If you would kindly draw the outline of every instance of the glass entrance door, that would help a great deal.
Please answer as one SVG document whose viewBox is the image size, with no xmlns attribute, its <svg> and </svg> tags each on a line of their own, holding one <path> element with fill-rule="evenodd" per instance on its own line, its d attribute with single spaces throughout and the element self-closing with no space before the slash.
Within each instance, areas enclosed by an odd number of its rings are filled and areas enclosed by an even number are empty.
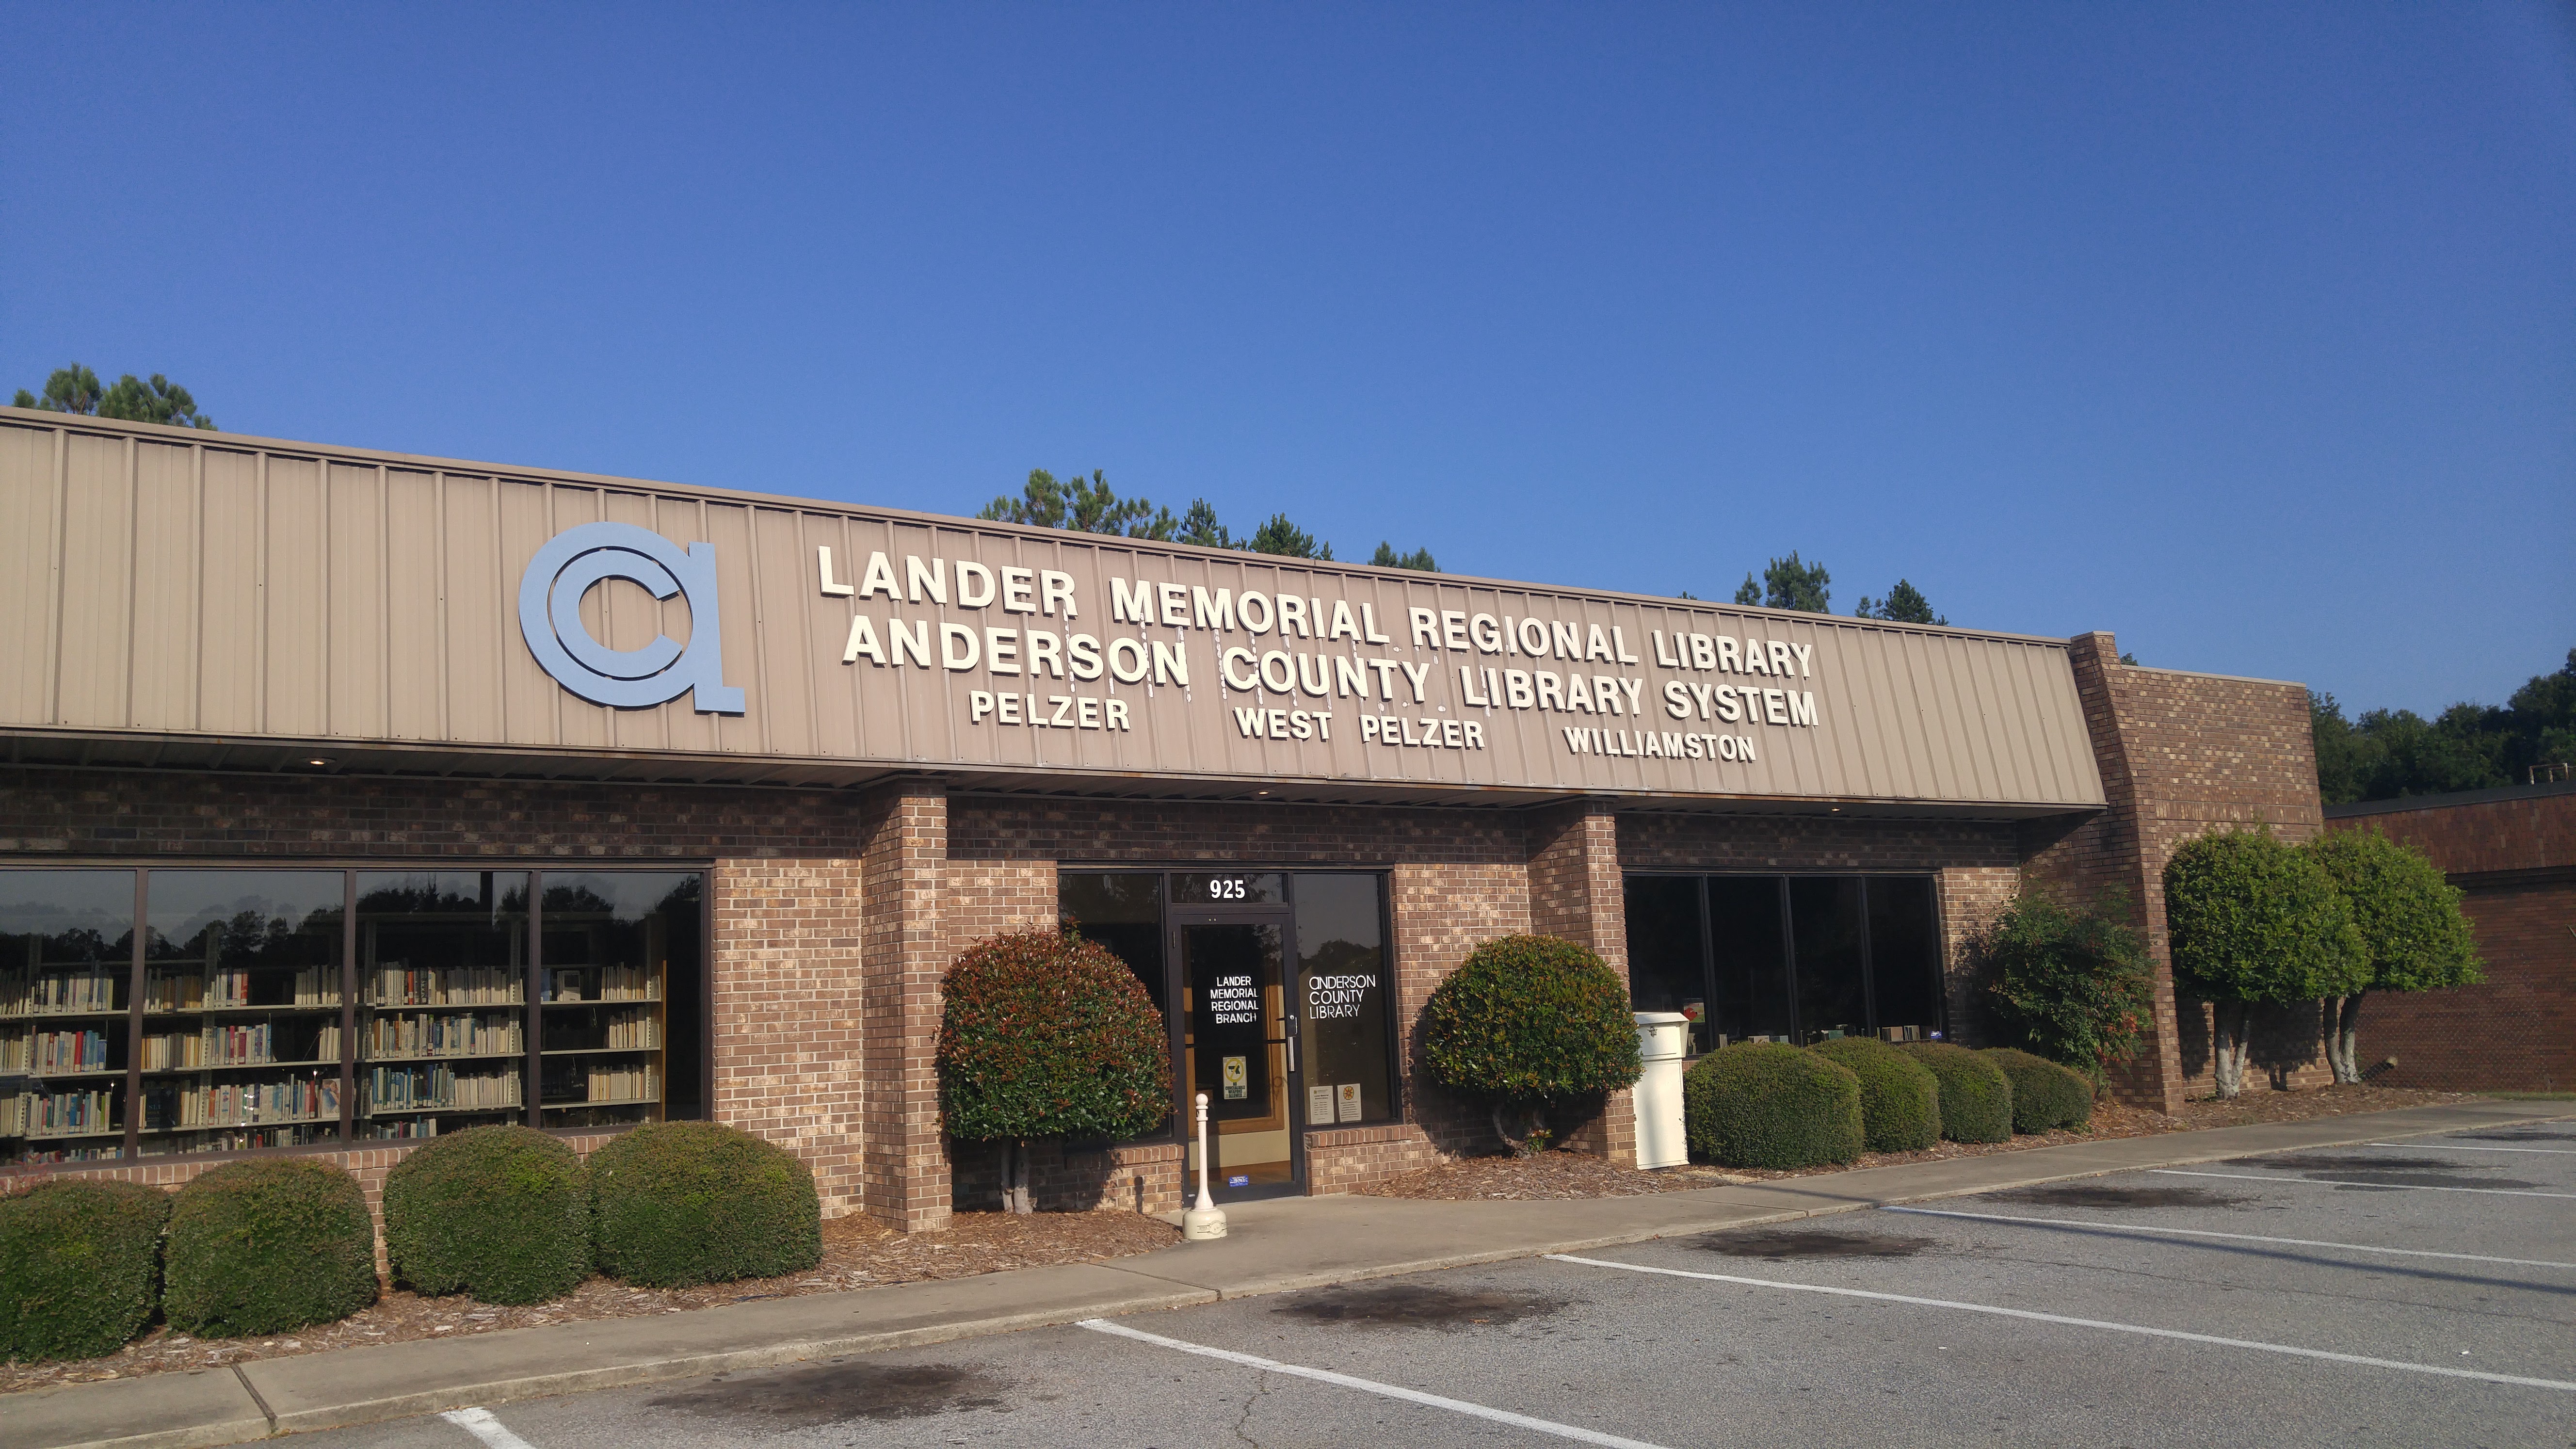
<svg viewBox="0 0 2576 1449">
<path fill-rule="evenodd" d="M 1188 1094 L 1205 1093 L 1209 1099 L 1215 1158 L 1210 1167 L 1211 1181 L 1223 1193 L 1294 1191 L 1299 1174 L 1297 1134 L 1290 1121 L 1290 1106 L 1298 1091 L 1294 1020 L 1283 990 L 1288 922 L 1284 915 L 1276 919 L 1235 919 L 1176 923 L 1174 929 L 1184 992 L 1183 1080 Z M 1197 1165 L 1194 1101 L 1187 1098 L 1191 1131 L 1189 1167 L 1194 1184 Z"/>
</svg>

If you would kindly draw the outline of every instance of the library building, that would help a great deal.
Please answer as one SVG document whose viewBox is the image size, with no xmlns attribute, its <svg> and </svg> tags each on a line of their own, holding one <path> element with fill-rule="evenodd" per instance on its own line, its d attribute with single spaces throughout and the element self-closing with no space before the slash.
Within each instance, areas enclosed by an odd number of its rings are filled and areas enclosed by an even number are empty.
<svg viewBox="0 0 2576 1449">
<path fill-rule="evenodd" d="M 1975 942 L 2023 883 L 2127 895 L 2161 964 L 2149 1049 L 2114 1082 L 2126 1099 L 2169 1108 L 2210 1071 L 2207 1022 L 2165 974 L 2161 866 L 2175 844 L 2219 823 L 2267 824 L 2294 840 L 2322 828 L 2302 687 L 2125 664 L 2110 633 L 2033 637 L 1302 560 L 739 492 L 0 409 L 0 576 L 12 643 L 0 653 L 0 1192 L 70 1172 L 169 1185 L 245 1153 L 328 1154 L 375 1188 L 417 1139 L 500 1121 L 561 1133 L 583 1151 L 635 1122 L 711 1118 L 779 1142 L 812 1166 L 827 1209 L 917 1231 L 998 1202 L 998 1154 L 944 1135 L 935 1055 L 943 973 L 966 946 L 1003 931 L 1073 925 L 1130 964 L 1168 1021 L 1175 1096 L 1166 1128 L 1134 1141 L 1044 1143 L 1034 1166 L 1040 1207 L 1174 1209 L 1194 1160 L 1184 1103 L 1211 1096 L 1219 1197 L 1348 1191 L 1495 1145 L 1484 1105 L 1449 1098 L 1420 1071 L 1415 1026 L 1430 990 L 1485 940 L 1530 931 L 1585 943 L 1628 979 L 1636 1009 L 1687 1015 L 1692 1049 L 1859 1034 L 1979 1042 L 1987 1029 Z M 1617 1093 L 1562 1128 L 1580 1149 L 1634 1161 L 1632 1106 Z"/>
</svg>

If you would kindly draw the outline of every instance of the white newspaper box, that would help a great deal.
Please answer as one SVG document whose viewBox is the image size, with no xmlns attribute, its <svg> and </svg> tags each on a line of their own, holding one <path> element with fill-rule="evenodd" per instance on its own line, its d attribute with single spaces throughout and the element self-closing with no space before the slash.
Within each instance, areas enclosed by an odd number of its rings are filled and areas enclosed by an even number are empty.
<svg viewBox="0 0 2576 1449">
<path fill-rule="evenodd" d="M 1643 1073 L 1633 1092 L 1638 1160 L 1640 1168 L 1659 1168 L 1680 1165 L 1687 1161 L 1687 1145 L 1684 1121 L 1683 1062 L 1687 1052 L 1689 1019 L 1679 1012 L 1638 1012 L 1633 1015 L 1643 1060 Z"/>
</svg>

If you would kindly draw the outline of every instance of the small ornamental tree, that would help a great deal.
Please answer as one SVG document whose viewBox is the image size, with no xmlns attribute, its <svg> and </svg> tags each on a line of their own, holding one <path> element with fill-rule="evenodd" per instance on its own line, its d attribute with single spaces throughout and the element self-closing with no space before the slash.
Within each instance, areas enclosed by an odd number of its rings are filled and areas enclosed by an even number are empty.
<svg viewBox="0 0 2576 1449">
<path fill-rule="evenodd" d="M 1163 1018 L 1133 972 L 1103 946 L 1050 930 L 1031 930 L 991 937 L 963 952 L 946 975 L 944 1012 L 937 1054 L 946 1130 L 957 1139 L 1005 1144 L 1005 1209 L 1022 1215 L 1031 1211 L 1027 1143 L 1040 1138 L 1129 1138 L 1154 1130 L 1170 1115 L 1171 1053 Z"/>
<path fill-rule="evenodd" d="M 2417 849 L 2369 829 L 2333 832 L 2303 847 L 2333 880 L 2350 907 L 2368 957 L 2368 974 L 2361 986 L 2330 1001 L 2328 1056 L 2336 1082 L 2358 1082 L 2357 1021 L 2366 991 L 2424 991 L 2473 984 L 2482 979 L 2472 930 L 2460 907 L 2462 893 Z"/>
<path fill-rule="evenodd" d="M 1985 935 L 1984 954 L 1993 974 L 1989 989 L 2005 1025 L 2019 1044 L 2044 1057 L 2077 1069 L 2099 1083 L 2109 1068 L 2132 1061 L 2140 1050 L 2143 1025 L 2152 1006 L 2152 977 L 2145 946 L 2127 922 L 2127 898 L 2116 890 L 2074 911 L 2026 887 Z"/>
<path fill-rule="evenodd" d="M 1547 1114 L 1560 1104 L 1633 1086 L 1643 1070 L 1627 986 L 1590 948 L 1564 939 L 1515 934 L 1487 941 L 1435 989 L 1422 1012 L 1421 1037 L 1429 1076 L 1441 1086 L 1490 1103 L 1496 1132 L 1515 1152 L 1533 1152 L 1548 1139 Z"/>
<path fill-rule="evenodd" d="M 2369 980 L 2369 955 L 2348 903 L 2316 856 L 2275 839 L 2268 831 L 2231 830 L 2202 836 L 2182 845 L 2167 864 L 2165 878 L 2173 967 L 2179 992 L 2214 1004 L 2216 1093 L 2230 1099 L 2242 1090 L 2250 1009 L 2257 1004 L 2282 1005 L 2353 994 Z"/>
</svg>

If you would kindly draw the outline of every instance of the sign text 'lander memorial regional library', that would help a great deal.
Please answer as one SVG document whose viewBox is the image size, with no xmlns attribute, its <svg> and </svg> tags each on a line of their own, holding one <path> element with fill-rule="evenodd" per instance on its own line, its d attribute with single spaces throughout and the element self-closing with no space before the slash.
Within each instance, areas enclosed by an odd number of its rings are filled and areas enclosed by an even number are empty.
<svg viewBox="0 0 2576 1449">
<path fill-rule="evenodd" d="M 1485 939 L 1528 930 L 1586 942 L 1628 977 L 1637 1009 L 1686 1011 L 1693 1047 L 1855 1033 L 1977 1041 L 1984 1027 L 1968 944 L 2028 874 L 2140 900 L 2161 961 L 2165 854 L 2211 822 L 2263 822 L 2296 839 L 2320 827 L 2305 698 L 2298 685 L 2122 666 L 2110 634 L 2037 638 L 1297 560 L 760 495 L 0 410 L 0 1175 L 102 1173 L 168 1183 L 245 1152 L 325 1153 L 377 1174 L 417 1138 L 505 1120 L 594 1141 L 639 1121 L 710 1117 L 782 1142 L 812 1164 L 828 1208 L 918 1228 L 992 1199 L 990 1153 L 949 1151 L 933 1065 L 942 973 L 968 943 L 1013 928 L 1070 920 L 1132 965 L 1169 1020 L 1176 1086 L 1170 1129 L 1132 1142 L 1060 1144 L 1038 1162 L 1041 1205 L 1179 1206 L 1186 1095 L 1217 1098 L 1217 1165 L 1235 1192 L 1338 1192 L 1490 1144 L 1487 1117 L 1416 1075 L 1412 1029 L 1431 987 Z M 2163 980 L 2150 1048 L 2116 1090 L 2164 1106 L 2207 1070 L 2206 1027 Z M 1595 1151 L 1634 1160 L 1624 1094 L 1574 1134 Z"/>
</svg>

